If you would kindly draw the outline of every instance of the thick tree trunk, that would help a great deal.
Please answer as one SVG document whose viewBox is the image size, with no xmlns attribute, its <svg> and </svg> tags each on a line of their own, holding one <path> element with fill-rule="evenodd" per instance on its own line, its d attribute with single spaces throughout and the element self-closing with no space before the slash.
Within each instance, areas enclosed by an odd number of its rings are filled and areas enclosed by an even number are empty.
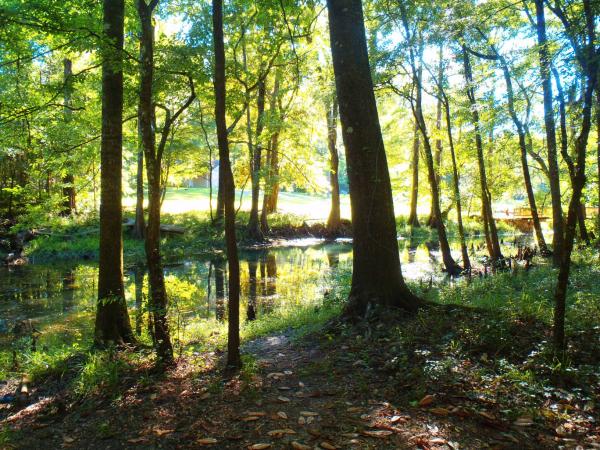
<svg viewBox="0 0 600 450">
<path fill-rule="evenodd" d="M 75 180 L 72 171 L 73 167 L 70 158 L 67 164 L 67 172 L 63 179 L 63 198 L 64 198 L 62 214 L 66 216 L 74 214 L 76 210 L 76 193 L 74 184 Z M 63 61 L 64 73 L 64 120 L 67 125 L 71 122 L 72 117 L 71 102 L 73 89 L 72 76 L 72 61 L 66 57 Z"/>
<path fill-rule="evenodd" d="M 544 113 L 544 121 L 546 133 L 546 140 L 548 152 L 548 158 L 549 180 L 552 206 L 553 220 L 553 262 L 555 266 L 559 266 L 562 260 L 561 252 L 562 253 L 564 237 L 564 221 L 561 201 L 560 178 L 557 156 L 557 148 L 556 131 L 553 106 L 553 98 L 550 67 L 550 57 L 548 52 L 544 8 L 544 0 L 535 0 L 537 27 L 538 51 L 540 66 L 540 74 L 542 82 Z"/>
<path fill-rule="evenodd" d="M 156 138 L 153 125 L 154 119 L 154 110 L 152 89 L 153 85 L 154 61 L 154 28 L 152 23 L 153 5 L 148 6 L 144 0 L 137 0 L 137 5 L 141 28 L 140 47 L 140 79 L 139 102 L 139 125 L 146 162 L 147 177 L 149 193 L 148 212 L 148 223 L 145 240 L 145 248 L 147 260 L 150 289 L 150 310 L 153 317 L 154 334 L 158 359 L 161 365 L 169 365 L 173 363 L 173 352 L 167 318 L 167 312 L 168 302 L 160 251 L 160 225 L 162 152 L 156 150 Z"/>
<path fill-rule="evenodd" d="M 365 315 L 373 304 L 387 307 L 400 307 L 409 310 L 416 310 L 420 301 L 407 287 L 401 273 L 392 194 L 387 162 L 378 115 L 369 65 L 361 0 L 327 0 L 332 54 L 343 139 L 346 153 L 352 212 L 354 250 L 352 284 L 346 311 L 347 315 Z"/>
<path fill-rule="evenodd" d="M 102 47 L 102 125 L 101 148 L 101 190 L 98 301 L 95 324 L 95 345 L 100 346 L 133 342 L 134 338 L 124 297 L 122 238 L 122 183 L 121 179 L 122 165 L 122 133 L 123 93 L 122 52 L 124 37 L 124 0 L 103 0 L 103 20 L 106 36 L 111 43 Z"/>
<path fill-rule="evenodd" d="M 329 216 L 327 222 L 327 231 L 332 235 L 336 235 L 339 231 L 341 224 L 340 199 L 340 193 L 338 172 L 339 168 L 339 160 L 338 151 L 336 146 L 337 142 L 337 132 L 338 110 L 337 100 L 334 94 L 331 104 L 327 103 L 327 135 L 328 147 L 330 158 L 330 167 L 329 174 L 331 193 L 331 207 Z"/>
<path fill-rule="evenodd" d="M 497 230 L 493 214 L 491 203 L 491 197 L 488 186 L 483 149 L 483 145 L 480 128 L 480 123 L 478 107 L 476 99 L 470 60 L 468 53 L 464 45 L 462 50 L 463 56 L 464 72 L 467 88 L 467 94 L 471 107 L 473 124 L 475 131 L 475 137 L 480 181 L 480 185 L 482 208 L 482 216 L 490 258 L 494 261 L 499 261 L 503 259 L 500 247 Z"/>
<path fill-rule="evenodd" d="M 258 84 L 257 107 L 257 123 L 254 137 L 255 141 L 253 146 L 249 141 L 251 180 L 252 187 L 251 202 L 251 207 L 248 225 L 248 233 L 251 238 L 255 240 L 263 240 L 264 236 L 260 227 L 259 214 L 260 180 L 262 149 L 261 137 L 264 126 L 265 99 L 266 95 L 266 88 L 264 80 L 259 80 Z"/>
<path fill-rule="evenodd" d="M 239 311 L 240 277 L 235 225 L 235 189 L 229 154 L 226 120 L 226 99 L 225 58 L 223 28 L 223 0 L 213 0 L 213 39 L 215 59 L 214 89 L 215 93 L 215 113 L 220 161 L 223 168 L 223 182 L 219 189 L 223 191 L 223 200 L 225 211 L 225 228 L 226 250 L 229 270 L 228 339 L 227 367 L 231 370 L 240 368 L 242 364 L 239 349 L 240 340 L 239 331 Z"/>
</svg>

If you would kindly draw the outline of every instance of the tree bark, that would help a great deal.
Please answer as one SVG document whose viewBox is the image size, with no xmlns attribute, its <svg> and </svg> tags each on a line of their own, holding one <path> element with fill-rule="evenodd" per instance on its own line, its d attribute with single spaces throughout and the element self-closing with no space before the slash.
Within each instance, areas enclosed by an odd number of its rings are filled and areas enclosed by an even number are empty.
<svg viewBox="0 0 600 450">
<path fill-rule="evenodd" d="M 445 114 L 448 139 L 452 162 L 453 176 L 453 190 L 455 202 L 456 204 L 458 228 L 463 264 L 463 268 L 466 270 L 471 269 L 470 259 L 468 254 L 468 250 L 466 245 L 465 236 L 462 218 L 462 204 L 460 190 L 460 182 L 456 159 L 452 131 L 452 127 L 449 102 L 442 88 L 443 78 L 440 78 L 440 95 L 443 99 L 443 103 L 445 110 Z"/>
<path fill-rule="evenodd" d="M 583 105 L 581 113 L 582 123 L 575 145 L 576 163 L 573 167 L 573 192 L 569 205 L 563 251 L 560 256 L 558 281 L 555 292 L 555 303 L 553 337 L 554 348 L 560 359 L 563 360 L 566 352 L 565 327 L 566 298 L 571 262 L 571 254 L 573 247 L 580 206 L 581 195 L 586 181 L 585 169 L 587 144 L 591 127 L 592 105 L 599 74 L 599 65 L 598 60 L 600 53 L 595 46 L 596 41 L 595 18 L 590 0 L 582 0 L 585 20 L 585 37 L 581 45 L 574 39 L 570 41 L 578 62 L 586 76 L 586 84 L 583 96 Z M 573 25 L 566 20 L 559 4 L 555 4 L 553 11 L 559 16 L 568 36 L 573 36 Z M 538 30 L 540 25 L 540 10 L 536 7 L 538 14 Z M 543 3 L 541 12 L 543 21 Z"/>
<path fill-rule="evenodd" d="M 280 101 L 279 97 L 280 79 L 281 75 L 278 69 L 275 74 L 274 85 L 270 100 L 269 113 L 270 118 L 269 125 L 271 129 L 271 135 L 268 147 L 267 158 L 267 175 L 265 181 L 265 185 L 261 215 L 261 231 L 266 234 L 269 230 L 268 221 L 268 215 L 276 211 L 279 188 L 278 178 L 279 174 L 279 151 L 278 147 L 282 116 L 282 111 L 278 106 Z"/>
<path fill-rule="evenodd" d="M 332 102 L 327 102 L 327 139 L 330 158 L 330 167 L 329 174 L 331 193 L 331 207 L 327 222 L 327 231 L 332 235 L 338 235 L 341 224 L 340 199 L 340 192 L 338 170 L 339 172 L 339 157 L 336 145 L 337 140 L 338 107 L 336 98 L 333 94 Z"/>
<path fill-rule="evenodd" d="M 399 307 L 409 310 L 417 310 L 420 301 L 407 287 L 401 273 L 391 186 L 369 65 L 361 0 L 327 0 L 333 65 L 343 138 L 346 154 L 351 202 L 354 246 L 352 285 L 345 314 L 352 316 L 366 314 L 372 305 L 387 307 Z"/>
<path fill-rule="evenodd" d="M 143 173 L 144 169 L 144 150 L 142 142 L 142 134 L 140 129 L 139 118 L 138 119 L 138 138 L 139 142 L 138 144 L 137 163 L 136 186 L 136 205 L 135 220 L 133 230 L 134 237 L 138 239 L 143 239 L 145 234 L 145 226 L 144 205 L 143 207 L 144 199 Z M 140 113 L 138 112 L 138 118 Z"/>
<path fill-rule="evenodd" d="M 436 108 L 436 128 L 438 135 L 436 142 L 434 156 L 434 166 L 436 173 L 436 183 L 438 188 L 440 190 L 441 175 L 440 177 L 441 162 L 441 158 L 443 147 L 441 135 L 442 119 L 442 99 L 438 96 Z M 436 228 L 438 225 L 438 221 L 443 221 L 443 217 L 439 217 L 435 216 L 435 209 L 433 203 L 433 195 L 432 200 L 429 218 L 428 219 L 427 225 L 432 228 Z M 438 77 L 440 80 L 443 76 L 443 46 L 440 45 L 439 52 L 439 56 Z M 439 190 L 438 195 L 442 192 Z"/>
<path fill-rule="evenodd" d="M 502 69 L 507 88 L 509 113 L 514 124 L 517 130 L 524 181 L 531 212 L 534 229 L 541 255 L 549 255 L 549 251 L 542 231 L 531 179 L 527 157 L 527 148 L 525 130 L 522 122 L 517 115 L 514 104 L 514 93 L 511 76 L 507 62 L 503 57 L 496 53 Z"/>
<path fill-rule="evenodd" d="M 560 179 L 557 156 L 557 149 L 556 130 L 553 106 L 553 98 L 550 68 L 550 59 L 546 31 L 544 7 L 544 0 L 535 0 L 536 15 L 537 23 L 536 27 L 538 43 L 538 52 L 540 67 L 540 74 L 542 82 L 544 113 L 544 120 L 546 135 L 548 155 L 549 182 L 551 195 L 553 218 L 553 262 L 555 266 L 559 266 L 562 260 L 561 252 L 562 253 L 564 237 L 564 223 L 561 200 Z"/>
<path fill-rule="evenodd" d="M 219 149 L 220 162 L 223 168 L 223 183 L 220 188 L 223 192 L 223 201 L 225 213 L 225 235 L 229 274 L 228 333 L 227 367 L 231 370 L 239 369 L 242 364 L 239 349 L 240 340 L 239 331 L 239 309 L 240 277 L 235 225 L 235 189 L 229 154 L 229 150 L 226 121 L 226 95 L 225 58 L 223 28 L 223 0 L 213 0 L 213 40 L 215 59 L 214 87 L 215 93 L 215 116 Z"/>
<path fill-rule="evenodd" d="M 412 153 L 411 163 L 412 173 L 411 196 L 410 199 L 410 211 L 408 219 L 408 225 L 412 227 L 419 227 L 420 225 L 417 212 L 418 200 L 419 176 L 419 163 L 420 141 L 420 134 L 418 126 L 415 119 Z"/>
<path fill-rule="evenodd" d="M 153 323 L 157 354 L 159 364 L 165 366 L 173 363 L 173 350 L 171 342 L 167 314 L 168 303 L 160 250 L 160 225 L 162 151 L 164 147 L 156 149 L 156 137 L 154 127 L 153 83 L 154 67 L 154 43 L 153 10 L 157 2 L 147 5 L 145 0 L 137 0 L 137 8 L 141 26 L 140 47 L 140 80 L 138 118 L 144 153 L 146 157 L 146 166 L 149 192 L 148 215 L 148 224 L 146 232 L 145 244 L 150 288 L 150 311 L 153 316 Z M 170 119 L 167 114 L 164 128 L 168 128 Z M 160 142 L 165 141 L 164 133 L 169 133 L 169 129 L 163 129 L 163 137 Z"/>
<path fill-rule="evenodd" d="M 121 179 L 122 161 L 123 72 L 122 74 L 124 30 L 124 0 L 103 0 L 103 22 L 106 35 L 111 44 L 105 44 L 102 48 L 102 124 L 101 147 L 101 190 L 98 301 L 95 324 L 95 345 L 100 346 L 135 342 L 124 297 L 122 238 L 122 183 Z"/>
<path fill-rule="evenodd" d="M 559 105 L 560 144 L 560 151 L 568 167 L 570 181 L 571 181 L 572 186 L 574 182 L 575 170 L 573 159 L 569 153 L 566 104 L 559 72 L 553 67 L 551 67 L 557 89 L 557 98 Z M 578 209 L 578 224 L 582 241 L 589 245 L 589 237 L 585 221 L 585 210 L 584 205 L 580 205 L 583 206 Z M 573 122 L 572 126 L 574 134 L 575 125 Z"/>
<path fill-rule="evenodd" d="M 63 198 L 64 198 L 62 214 L 66 216 L 74 214 L 76 210 L 76 193 L 74 184 L 75 180 L 72 170 L 73 170 L 71 158 L 68 156 L 67 167 L 67 172 L 63 179 Z M 71 122 L 72 116 L 71 102 L 73 89 L 72 76 L 72 61 L 66 57 L 63 61 L 64 73 L 64 119 L 66 126 Z"/>
<path fill-rule="evenodd" d="M 458 275 L 462 272 L 462 268 L 453 259 L 447 237 L 445 226 L 443 222 L 440 205 L 438 180 L 435 168 L 431 143 L 422 109 L 421 98 L 418 96 L 412 107 L 416 123 L 417 123 L 423 139 L 424 152 L 428 171 L 428 176 L 432 198 L 433 213 L 430 217 L 436 218 L 435 223 L 438 235 L 442 257 L 445 269 L 449 274 L 454 276 Z M 413 63 L 413 74 L 416 75 L 416 68 Z"/>
<path fill-rule="evenodd" d="M 251 180 L 252 187 L 250 215 L 248 225 L 248 233 L 251 238 L 258 241 L 265 239 L 260 225 L 259 214 L 260 180 L 262 149 L 261 137 L 264 126 L 265 100 L 266 94 L 266 88 L 265 81 L 261 79 L 258 82 L 257 107 L 257 121 L 254 139 L 255 139 L 254 146 L 249 141 Z"/>
<path fill-rule="evenodd" d="M 487 245 L 490 258 L 494 261 L 499 261 L 503 259 L 500 247 L 497 230 L 493 214 L 491 203 L 491 195 L 488 188 L 483 149 L 483 145 L 480 128 L 480 123 L 478 105 L 476 100 L 471 65 L 469 55 L 465 46 L 462 47 L 464 72 L 467 88 L 467 94 L 471 108 L 473 125 L 475 130 L 475 137 L 480 180 L 480 185 L 482 208 L 482 216 Z"/>
</svg>

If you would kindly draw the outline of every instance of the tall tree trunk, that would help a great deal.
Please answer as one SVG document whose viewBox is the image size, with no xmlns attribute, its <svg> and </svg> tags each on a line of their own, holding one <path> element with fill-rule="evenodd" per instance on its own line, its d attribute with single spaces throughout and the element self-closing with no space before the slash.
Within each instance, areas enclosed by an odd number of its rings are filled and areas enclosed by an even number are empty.
<svg viewBox="0 0 600 450">
<path fill-rule="evenodd" d="M 532 217 L 533 225 L 541 255 L 550 255 L 542 231 L 532 184 L 527 157 L 527 148 L 525 130 L 522 122 L 517 115 L 514 105 L 514 93 L 511 76 L 507 62 L 502 56 L 498 55 L 498 59 L 502 68 L 508 95 L 508 107 L 511 118 L 517 130 L 520 152 L 523 176 Z"/>
<path fill-rule="evenodd" d="M 503 259 L 500 247 L 497 230 L 493 214 L 491 203 L 491 195 L 488 188 L 483 149 L 483 145 L 480 128 L 480 123 L 478 105 L 476 100 L 470 59 L 466 47 L 463 46 L 462 50 L 463 56 L 464 72 L 467 88 L 467 94 L 471 107 L 473 124 L 475 131 L 475 137 L 479 170 L 482 208 L 482 217 L 486 234 L 486 239 L 488 246 L 488 252 L 492 260 L 499 261 Z"/>
<path fill-rule="evenodd" d="M 409 310 L 417 309 L 420 301 L 407 287 L 401 273 L 392 194 L 388 168 L 375 99 L 369 64 L 361 0 L 327 0 L 332 56 L 343 138 L 346 154 L 352 211 L 354 250 L 352 284 L 346 311 L 346 315 L 365 315 L 373 304 L 385 307 L 399 307 Z"/>
<path fill-rule="evenodd" d="M 440 96 L 442 97 L 445 110 L 445 114 L 448 139 L 452 162 L 453 176 L 453 187 L 454 199 L 456 204 L 458 228 L 464 270 L 467 270 L 471 268 L 470 259 L 468 254 L 468 250 L 466 245 L 465 236 L 462 218 L 462 204 L 460 190 L 460 182 L 455 153 L 450 111 L 449 102 L 444 92 L 441 87 L 443 84 L 443 76 L 440 80 Z"/>
<path fill-rule="evenodd" d="M 142 142 L 142 131 L 141 133 L 139 118 L 140 113 L 138 110 L 138 142 L 137 163 L 136 186 L 136 208 L 133 232 L 134 237 L 138 239 L 143 239 L 145 234 L 145 228 L 144 205 L 143 207 L 144 199 L 144 188 L 143 184 L 144 180 L 143 176 L 144 166 L 144 148 Z"/>
<path fill-rule="evenodd" d="M 223 191 L 223 200 L 225 211 L 225 235 L 229 274 L 228 333 L 227 367 L 231 370 L 239 369 L 242 364 L 239 349 L 240 340 L 239 331 L 239 308 L 240 286 L 239 257 L 238 258 L 235 224 L 235 189 L 229 154 L 226 120 L 226 99 L 225 58 L 223 28 L 223 0 L 213 0 L 213 39 L 215 59 L 214 87 L 215 93 L 215 118 L 216 122 L 220 161 L 223 168 L 223 183 L 220 187 Z"/>
<path fill-rule="evenodd" d="M 596 228 L 598 236 L 600 237 L 600 88 L 597 80 L 597 84 L 595 92 L 596 94 L 596 127 L 597 137 L 596 135 L 597 143 L 597 177 L 598 175 L 597 186 L 598 199 L 597 208 L 597 228 Z"/>
<path fill-rule="evenodd" d="M 554 67 L 550 67 L 554 77 L 557 89 L 557 98 L 559 105 L 560 142 L 560 148 L 561 154 L 568 167 L 570 179 L 572 186 L 574 182 L 575 170 L 574 163 L 570 154 L 569 153 L 567 122 L 567 117 L 565 97 L 559 73 Z M 578 210 L 578 216 L 577 216 L 581 239 L 587 244 L 589 244 L 589 237 L 585 221 L 585 209 L 580 207 Z M 574 134 L 575 123 L 572 123 L 573 132 Z"/>
<path fill-rule="evenodd" d="M 112 343 L 119 344 L 133 342 L 134 338 L 125 301 L 123 277 L 122 208 L 122 136 L 123 94 L 122 52 L 124 37 L 124 0 L 103 0 L 103 23 L 107 40 L 102 49 L 102 124 L 101 147 L 101 189 L 98 299 L 95 325 L 95 345 L 102 346 Z"/>
<path fill-rule="evenodd" d="M 76 195 L 74 183 L 75 182 L 71 158 L 69 157 L 67 164 L 67 172 L 63 179 L 63 198 L 64 198 L 62 214 L 67 216 L 75 213 L 76 209 Z M 66 57 L 63 61 L 64 73 L 64 121 L 67 127 L 71 121 L 72 117 L 71 102 L 73 89 L 72 74 L 72 61 Z"/>
<path fill-rule="evenodd" d="M 270 163 L 270 169 L 272 178 L 270 186 L 270 191 L 266 201 L 266 212 L 268 215 L 277 211 L 279 188 L 279 138 L 280 132 L 278 128 L 271 137 L 270 150 L 271 154 Z"/>
<path fill-rule="evenodd" d="M 269 126 L 271 134 L 269 143 L 267 147 L 267 175 L 265 179 L 265 186 L 260 220 L 261 224 L 261 229 L 264 234 L 268 233 L 269 229 L 268 220 L 268 214 L 274 213 L 276 209 L 279 186 L 278 187 L 279 164 L 278 143 L 280 128 L 281 112 L 278 107 L 279 101 L 279 94 L 281 71 L 276 70 L 273 90 L 270 97 L 269 114 Z"/>
<path fill-rule="evenodd" d="M 338 173 L 339 169 L 339 157 L 336 145 L 337 140 L 338 107 L 336 98 L 334 94 L 331 103 L 327 102 L 327 138 L 330 161 L 329 175 L 331 191 L 331 207 L 329 216 L 327 222 L 327 231 L 332 235 L 336 235 L 339 231 L 341 225 L 340 196 L 339 177 Z"/>
<path fill-rule="evenodd" d="M 150 290 L 150 310 L 153 317 L 154 335 L 156 342 L 157 357 L 160 365 L 169 365 L 173 363 L 173 350 L 171 342 L 167 317 L 168 302 L 160 251 L 160 224 L 162 152 L 156 150 L 156 138 L 154 128 L 153 82 L 154 64 L 154 44 L 153 9 L 157 2 L 147 5 L 145 0 L 137 0 L 137 8 L 141 26 L 140 47 L 140 80 L 138 118 L 144 152 L 146 159 L 146 167 L 149 193 L 148 212 L 148 223 L 145 240 L 145 248 L 148 267 Z"/>
<path fill-rule="evenodd" d="M 251 180 L 252 187 L 251 206 L 250 215 L 248 225 L 248 232 L 251 238 L 255 240 L 263 240 L 264 236 L 260 227 L 259 214 L 260 180 L 262 149 L 261 137 L 264 126 L 264 118 L 266 90 L 265 81 L 261 79 L 258 83 L 257 108 L 257 123 L 254 137 L 255 141 L 253 146 L 249 141 Z"/>
<path fill-rule="evenodd" d="M 553 338 L 555 351 L 562 360 L 565 356 L 566 346 L 564 322 L 565 322 L 566 298 L 571 262 L 571 258 L 580 206 L 581 195 L 586 181 L 585 169 L 587 144 L 591 127 L 592 105 L 599 74 L 599 63 L 600 51 L 596 51 L 596 41 L 595 18 L 590 0 L 582 0 L 585 20 L 585 37 L 583 41 L 585 46 L 578 44 L 576 40 L 571 41 L 575 55 L 585 75 L 586 84 L 583 96 L 583 105 L 581 113 L 582 121 L 581 130 L 575 144 L 576 163 L 573 167 L 573 192 L 569 204 L 564 245 L 564 249 L 561 253 L 558 280 L 555 292 L 555 304 Z M 572 25 L 566 21 L 561 20 L 567 35 L 571 36 L 573 32 Z M 556 13 L 561 7 L 557 3 L 552 10 Z M 540 12 L 538 7 L 538 29 L 540 25 Z M 543 22 L 543 4 L 542 6 L 541 18 Z"/>
<path fill-rule="evenodd" d="M 432 198 L 433 212 L 432 217 L 436 218 L 436 228 L 438 232 L 438 237 L 442 254 L 443 263 L 446 270 L 450 275 L 458 275 L 462 272 L 462 268 L 453 259 L 447 237 L 445 226 L 443 222 L 441 213 L 438 181 L 434 163 L 432 147 L 422 109 L 421 98 L 418 97 L 413 107 L 413 113 L 423 139 L 424 152 L 428 171 L 428 176 Z M 416 68 L 413 64 L 413 73 L 416 73 Z"/>
<path fill-rule="evenodd" d="M 419 163 L 420 141 L 420 134 L 418 125 L 415 120 L 414 132 L 411 161 L 412 177 L 410 205 L 410 211 L 408 219 L 408 225 L 412 227 L 419 227 L 420 225 L 418 219 L 417 209 L 418 203 L 419 173 Z"/>
<path fill-rule="evenodd" d="M 442 100 L 438 96 L 436 108 L 436 124 L 435 124 L 438 135 L 436 141 L 434 157 L 434 166 L 436 173 L 436 182 L 438 189 L 440 189 L 441 175 L 440 177 L 441 162 L 441 158 L 443 147 L 441 135 L 442 119 Z M 433 203 L 433 195 L 432 200 L 429 218 L 428 217 L 427 225 L 432 228 L 436 228 L 438 225 L 438 221 L 442 221 L 444 217 L 439 217 L 435 216 L 435 209 Z M 443 76 L 443 46 L 440 44 L 439 51 L 438 77 L 440 80 Z M 441 189 L 437 192 L 441 193 Z"/>
<path fill-rule="evenodd" d="M 542 82 L 544 113 L 544 120 L 548 153 L 548 164 L 550 189 L 552 205 L 553 223 L 553 262 L 555 266 L 559 266 L 562 259 L 561 253 L 562 253 L 564 237 L 564 222 L 561 201 L 560 178 L 557 156 L 557 148 L 556 131 L 553 106 L 553 98 L 550 67 L 550 59 L 546 31 L 544 7 L 544 0 L 535 0 L 537 24 L 536 28 L 538 43 L 538 51 L 540 66 L 540 74 Z"/>
</svg>

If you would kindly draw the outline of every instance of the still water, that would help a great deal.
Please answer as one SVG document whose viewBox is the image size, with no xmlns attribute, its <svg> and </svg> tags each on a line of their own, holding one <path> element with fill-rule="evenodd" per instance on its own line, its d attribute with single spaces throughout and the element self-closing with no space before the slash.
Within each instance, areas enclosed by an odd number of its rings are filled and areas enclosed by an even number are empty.
<svg viewBox="0 0 600 450">
<path fill-rule="evenodd" d="M 61 345 L 76 340 L 91 329 L 96 297 L 97 265 L 87 262 L 73 261 L 68 263 L 36 264 L 14 267 L 0 267 L 0 351 L 11 345 L 11 331 L 19 321 L 31 319 L 42 336 L 60 336 Z M 320 303 L 330 286 L 332 272 L 351 268 L 352 246 L 350 241 L 325 242 L 305 239 L 287 242 L 281 246 L 240 251 L 241 287 L 241 320 L 251 320 L 280 308 L 291 308 Z M 226 316 L 227 280 L 227 263 L 221 255 L 190 259 L 165 267 L 166 282 L 171 304 L 170 314 L 187 323 L 209 319 L 224 320 Z M 443 279 L 438 242 L 399 240 L 403 277 L 414 281 L 436 279 Z M 138 332 L 142 326 L 148 280 L 143 267 L 130 267 L 125 270 L 126 297 L 130 310 L 130 318 Z M 515 253 L 511 248 L 519 242 L 529 240 L 528 236 L 505 238 L 505 254 Z M 468 243 L 474 256 L 484 251 L 482 239 L 474 239 Z M 456 243 L 452 248 L 456 258 L 461 254 Z"/>
</svg>

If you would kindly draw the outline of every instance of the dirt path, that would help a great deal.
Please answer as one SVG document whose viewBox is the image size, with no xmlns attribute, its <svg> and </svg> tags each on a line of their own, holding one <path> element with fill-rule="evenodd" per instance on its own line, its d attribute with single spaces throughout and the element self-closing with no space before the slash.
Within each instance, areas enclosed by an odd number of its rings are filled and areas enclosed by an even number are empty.
<svg viewBox="0 0 600 450">
<path fill-rule="evenodd" d="M 102 395 L 82 402 L 46 398 L 3 421 L 16 430 L 13 448 L 40 449 L 60 448 L 93 449 L 141 448 L 290 449 L 477 449 L 525 449 L 556 448 L 560 444 L 573 449 L 577 442 L 559 441 L 547 430 L 532 423 L 508 424 L 500 420 L 493 405 L 474 405 L 456 385 L 455 392 L 440 392 L 440 386 L 432 386 L 429 394 L 419 394 L 416 402 L 411 384 L 400 385 L 387 375 L 377 358 L 383 349 L 375 347 L 371 359 L 367 359 L 354 334 L 332 341 L 322 336 L 291 342 L 288 334 L 282 334 L 251 342 L 242 349 L 247 356 L 247 368 L 240 376 L 230 380 L 223 380 L 217 368 L 223 355 L 212 353 L 191 355 L 161 379 L 135 374 L 122 380 L 122 392 L 116 398 Z M 598 442 L 589 440 L 590 449 Z"/>
</svg>

